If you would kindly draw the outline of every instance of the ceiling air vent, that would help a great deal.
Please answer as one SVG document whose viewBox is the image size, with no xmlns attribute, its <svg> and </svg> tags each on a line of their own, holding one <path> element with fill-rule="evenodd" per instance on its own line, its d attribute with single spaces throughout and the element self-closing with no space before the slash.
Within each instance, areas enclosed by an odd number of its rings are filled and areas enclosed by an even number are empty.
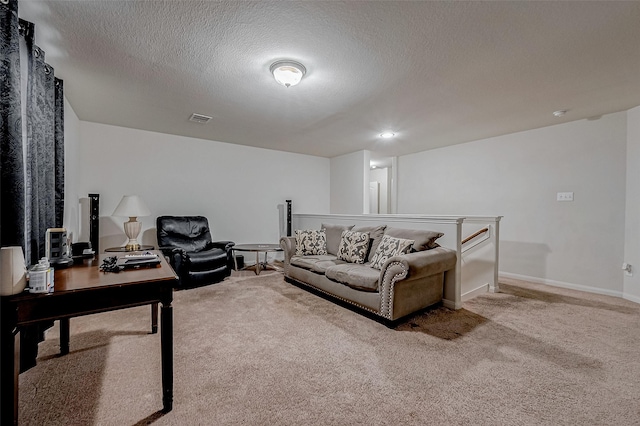
<svg viewBox="0 0 640 426">
<path fill-rule="evenodd" d="M 200 114 L 194 113 L 190 116 L 189 121 L 197 123 L 204 124 L 208 123 L 212 118 L 212 117 Z"/>
</svg>

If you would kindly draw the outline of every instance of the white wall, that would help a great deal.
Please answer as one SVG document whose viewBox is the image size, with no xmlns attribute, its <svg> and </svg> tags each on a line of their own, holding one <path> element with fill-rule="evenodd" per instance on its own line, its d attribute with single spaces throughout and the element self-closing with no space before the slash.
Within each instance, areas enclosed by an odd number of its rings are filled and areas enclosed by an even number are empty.
<svg viewBox="0 0 640 426">
<path fill-rule="evenodd" d="M 80 121 L 75 112 L 65 97 L 64 102 L 64 147 L 65 169 L 65 196 L 63 226 L 67 229 L 68 235 L 75 243 L 77 240 L 79 226 L 78 203 L 79 197 L 78 188 L 80 159 L 79 161 L 80 137 Z"/>
<path fill-rule="evenodd" d="M 500 272 L 540 282 L 621 296 L 623 291 L 622 271 L 625 210 L 626 158 L 626 111 L 605 116 L 595 120 L 582 120 L 399 157 L 398 164 L 398 213 L 408 213 L 505 216 L 501 223 Z M 556 202 L 556 192 L 574 191 L 574 202 Z"/>
<path fill-rule="evenodd" d="M 369 172 L 370 152 L 365 150 L 352 153 L 336 157 L 330 159 L 330 212 L 333 214 L 358 214 L 369 213 Z"/>
<path fill-rule="evenodd" d="M 323 158 L 125 128 L 81 121 L 80 172 L 78 185 L 80 194 L 100 193 L 100 251 L 107 247 L 124 245 L 127 240 L 121 225 L 128 219 L 110 216 L 124 194 L 136 194 L 141 196 L 152 212 L 152 216 L 138 219 L 143 222 L 141 244 L 155 244 L 155 218 L 161 215 L 202 215 L 208 217 L 214 240 L 231 240 L 237 243 L 277 243 L 280 235 L 279 205 L 285 204 L 285 199 L 291 199 L 293 213 L 314 212 L 328 212 L 329 200 L 329 159 Z"/>
<path fill-rule="evenodd" d="M 627 111 L 627 130 L 626 197 L 626 211 L 624 256 L 625 262 L 632 264 L 633 268 L 633 277 L 624 276 L 624 298 L 640 303 L 640 106 Z"/>
</svg>

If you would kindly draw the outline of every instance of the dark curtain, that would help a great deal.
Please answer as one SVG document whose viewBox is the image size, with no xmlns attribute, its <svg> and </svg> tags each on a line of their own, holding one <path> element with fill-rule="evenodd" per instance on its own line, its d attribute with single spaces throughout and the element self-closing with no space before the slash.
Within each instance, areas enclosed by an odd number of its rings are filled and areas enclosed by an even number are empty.
<svg viewBox="0 0 640 426">
<path fill-rule="evenodd" d="M 45 241 L 46 229 L 63 226 L 64 200 L 64 105 L 63 82 L 55 77 L 53 68 L 45 62 L 45 52 L 34 43 L 35 25 L 18 18 L 18 0 L 0 0 L 0 27 L 2 56 L 0 80 L 0 97 L 2 137 L 0 149 L 0 172 L 1 210 L 0 245 L 5 246 L 23 246 L 27 266 L 36 263 L 38 259 L 45 256 Z M 44 339 L 44 331 L 54 323 L 48 321 L 20 328 L 21 351 L 20 371 L 25 371 L 35 364 L 38 343 Z"/>
<path fill-rule="evenodd" d="M 53 69 L 44 61 L 45 57 L 44 52 L 38 47 L 33 44 L 33 40 L 27 39 L 29 63 L 27 98 L 27 141 L 26 164 L 27 186 L 27 207 L 30 211 L 30 217 L 31 263 L 36 263 L 38 259 L 45 256 L 45 235 L 47 228 L 55 227 L 55 122 L 54 117 L 55 95 L 55 83 L 53 75 Z M 25 37 L 29 37 L 31 32 L 27 31 Z"/>
<path fill-rule="evenodd" d="M 47 228 L 62 227 L 64 208 L 64 141 L 63 82 L 54 77 L 54 68 L 45 62 L 45 52 L 35 44 L 35 27 L 33 23 L 18 18 L 18 0 L 0 0 L 0 11 L 2 15 L 2 73 L 8 77 L 2 79 L 2 162 L 0 166 L 2 174 L 2 224 L 0 236 L 2 246 L 18 245 L 23 247 L 27 265 L 35 264 L 40 257 L 45 257 L 45 237 Z"/>
<path fill-rule="evenodd" d="M 63 227 L 64 211 L 64 120 L 64 104 L 63 81 L 55 77 L 55 109 L 54 113 L 55 117 L 55 140 L 54 144 L 55 162 L 54 166 L 55 174 L 55 227 Z"/>
<path fill-rule="evenodd" d="M 0 3 L 0 24 L 2 59 L 0 63 L 0 124 L 3 138 L 0 142 L 0 246 L 24 246 L 25 236 L 25 180 L 23 154 L 22 113 L 20 63 L 20 40 L 17 1 L 9 1 L 9 4 Z"/>
</svg>

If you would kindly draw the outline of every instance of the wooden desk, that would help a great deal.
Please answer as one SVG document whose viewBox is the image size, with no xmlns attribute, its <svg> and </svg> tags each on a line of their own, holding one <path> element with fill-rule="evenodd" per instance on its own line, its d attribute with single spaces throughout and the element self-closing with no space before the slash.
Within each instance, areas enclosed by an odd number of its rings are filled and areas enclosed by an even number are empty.
<svg viewBox="0 0 640 426">
<path fill-rule="evenodd" d="M 36 323 L 42 321 L 61 320 L 61 350 L 64 354 L 64 339 L 68 343 L 68 318 L 149 304 L 153 306 L 161 305 L 161 347 L 163 410 L 167 412 L 172 409 L 173 393 L 173 336 L 172 295 L 173 287 L 177 282 L 177 277 L 162 255 L 160 267 L 128 270 L 117 273 L 100 272 L 98 268 L 104 255 L 98 260 L 85 261 L 85 264 L 55 271 L 54 293 L 48 294 L 36 294 L 24 293 L 12 296 L 1 296 L 1 329 L 0 344 L 1 348 L 0 371 L 0 424 L 5 425 L 18 424 L 18 394 L 20 351 L 19 331 L 21 326 Z"/>
</svg>

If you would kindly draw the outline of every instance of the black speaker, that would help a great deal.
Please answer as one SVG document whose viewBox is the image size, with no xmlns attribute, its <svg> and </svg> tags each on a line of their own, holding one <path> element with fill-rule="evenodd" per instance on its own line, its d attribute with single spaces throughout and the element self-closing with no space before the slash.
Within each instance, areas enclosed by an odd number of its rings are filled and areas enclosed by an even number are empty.
<svg viewBox="0 0 640 426">
<path fill-rule="evenodd" d="M 292 201 L 290 200 L 286 200 L 287 206 L 287 236 L 291 236 L 292 234 L 292 210 L 291 205 L 292 207 Z"/>
<path fill-rule="evenodd" d="M 90 215 L 89 220 L 90 240 L 92 248 L 96 254 L 100 253 L 99 248 L 99 194 L 88 194 L 90 201 Z"/>
<path fill-rule="evenodd" d="M 235 262 L 237 266 L 236 270 L 242 270 L 244 267 L 244 256 L 242 255 L 236 255 L 235 258 Z"/>
</svg>

